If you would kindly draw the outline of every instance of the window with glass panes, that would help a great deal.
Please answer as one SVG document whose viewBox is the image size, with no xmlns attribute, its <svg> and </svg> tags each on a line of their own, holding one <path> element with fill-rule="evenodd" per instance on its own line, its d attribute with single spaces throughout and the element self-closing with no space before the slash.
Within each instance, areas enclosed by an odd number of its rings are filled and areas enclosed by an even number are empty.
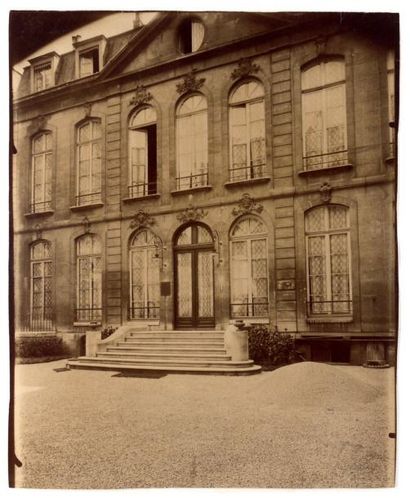
<svg viewBox="0 0 410 498">
<path fill-rule="evenodd" d="M 51 209 L 51 195 L 52 159 L 53 155 L 52 148 L 52 135 L 49 131 L 33 137 L 32 145 L 31 195 L 30 212 L 34 213 L 39 212 L 43 212 Z"/>
<path fill-rule="evenodd" d="M 314 208 L 308 211 L 305 217 L 307 276 L 307 299 L 309 315 L 344 315 L 352 313 L 351 266 L 349 209 L 341 205 L 329 205 Z"/>
<path fill-rule="evenodd" d="M 87 234 L 76 239 L 76 258 L 77 280 L 77 291 L 76 320 L 81 322 L 100 321 L 102 316 L 102 267 L 101 244 L 99 238 L 95 235 L 91 234 Z"/>
<path fill-rule="evenodd" d="M 265 116 L 264 93 L 263 87 L 259 82 L 253 81 L 249 81 L 242 84 L 234 90 L 230 97 L 229 103 L 230 143 L 230 177 L 231 181 L 240 180 L 263 177 L 265 173 Z"/>
<path fill-rule="evenodd" d="M 130 243 L 129 252 L 130 290 L 130 296 L 129 319 L 154 319 L 159 318 L 160 304 L 160 259 L 158 253 L 160 250 L 160 241 L 150 230 L 142 230 L 133 236 Z"/>
<path fill-rule="evenodd" d="M 128 194 L 131 198 L 149 195 L 157 193 L 157 161 L 156 138 L 156 111 L 151 107 L 147 107 L 138 111 L 131 117 L 129 125 L 129 177 Z"/>
<path fill-rule="evenodd" d="M 95 73 L 99 71 L 99 48 L 94 48 L 89 50 L 84 51 L 79 54 L 79 77 L 83 77 L 88 76 Z"/>
<path fill-rule="evenodd" d="M 343 60 L 322 60 L 321 62 L 302 70 L 302 105 L 304 168 L 310 170 L 343 165 L 347 163 L 346 97 L 345 80 L 345 64 Z"/>
<path fill-rule="evenodd" d="M 262 221 L 253 217 L 247 217 L 238 221 L 232 229 L 230 239 L 230 262 L 231 284 L 231 317 L 264 317 L 268 315 L 268 272 L 267 249 L 267 237 L 266 228 Z"/>
<path fill-rule="evenodd" d="M 49 330 L 53 327 L 54 319 L 53 290 L 53 267 L 50 242 L 45 241 L 39 241 L 31 246 L 30 253 L 30 279 L 31 283 L 30 316 L 30 330 Z"/>
<path fill-rule="evenodd" d="M 194 95 L 189 97 L 178 107 L 176 119 L 177 173 L 177 189 L 187 189 L 204 186 L 208 184 L 208 138 L 207 115 L 207 103 L 204 95 Z"/>
<path fill-rule="evenodd" d="M 77 191 L 76 200 L 78 206 L 83 205 L 101 202 L 101 125 L 100 121 L 94 120 L 90 120 L 77 127 Z"/>
<path fill-rule="evenodd" d="M 52 84 L 52 75 L 51 62 L 45 63 L 34 67 L 33 74 L 33 79 L 34 91 L 40 91 L 50 87 Z"/>
</svg>

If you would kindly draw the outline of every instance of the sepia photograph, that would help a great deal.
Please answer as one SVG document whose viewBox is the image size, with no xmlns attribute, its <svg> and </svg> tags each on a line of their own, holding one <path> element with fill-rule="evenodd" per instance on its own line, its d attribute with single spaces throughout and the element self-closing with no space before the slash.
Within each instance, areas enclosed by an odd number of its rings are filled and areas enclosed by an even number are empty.
<svg viewBox="0 0 410 498">
<path fill-rule="evenodd" d="M 176 2 L 173 11 L 17 10 L 9 11 L 10 131 L 10 390 L 8 484 L 10 488 L 85 490 L 161 488 L 344 488 L 394 488 L 396 484 L 396 378 L 398 327 L 397 172 L 401 14 L 392 12 L 276 11 L 273 3 L 267 11 L 179 10 Z"/>
</svg>

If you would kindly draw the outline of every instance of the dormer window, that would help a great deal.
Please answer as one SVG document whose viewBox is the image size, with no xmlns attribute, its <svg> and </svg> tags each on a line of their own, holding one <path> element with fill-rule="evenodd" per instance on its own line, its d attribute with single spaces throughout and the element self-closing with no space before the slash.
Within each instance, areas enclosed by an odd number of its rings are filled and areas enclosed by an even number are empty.
<svg viewBox="0 0 410 498">
<path fill-rule="evenodd" d="M 99 52 L 98 47 L 82 52 L 80 52 L 79 57 L 79 77 L 84 77 L 99 72 Z"/>
<path fill-rule="evenodd" d="M 106 38 L 103 36 L 98 36 L 87 40 L 81 41 L 78 35 L 73 37 L 73 46 L 75 50 L 75 69 L 76 77 L 79 78 L 90 76 L 99 72 L 103 67 L 103 57 L 106 44 Z"/>
<path fill-rule="evenodd" d="M 40 91 L 50 87 L 52 83 L 51 80 L 52 73 L 51 68 L 51 62 L 43 64 L 34 67 L 34 82 L 33 80 L 34 87 L 34 91 Z"/>
<path fill-rule="evenodd" d="M 47 89 L 55 85 L 55 75 L 60 56 L 56 52 L 52 52 L 40 56 L 30 60 L 29 61 L 31 68 L 31 92 L 39 92 Z"/>
</svg>

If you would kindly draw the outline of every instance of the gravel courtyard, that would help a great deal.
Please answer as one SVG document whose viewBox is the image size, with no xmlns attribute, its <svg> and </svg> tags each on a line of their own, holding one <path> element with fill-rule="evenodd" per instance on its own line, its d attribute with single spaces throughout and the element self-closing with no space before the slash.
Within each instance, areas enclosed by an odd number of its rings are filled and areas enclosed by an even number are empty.
<svg viewBox="0 0 410 498">
<path fill-rule="evenodd" d="M 16 453 L 23 466 L 16 469 L 16 487 L 38 488 L 240 487 L 289 488 L 312 487 L 384 487 L 394 485 L 394 440 L 387 436 L 394 431 L 394 370 L 330 365 L 309 362 L 292 365 L 250 377 L 177 375 L 147 376 L 124 376 L 115 372 L 76 370 L 67 371 L 63 360 L 49 363 L 16 366 Z"/>
</svg>

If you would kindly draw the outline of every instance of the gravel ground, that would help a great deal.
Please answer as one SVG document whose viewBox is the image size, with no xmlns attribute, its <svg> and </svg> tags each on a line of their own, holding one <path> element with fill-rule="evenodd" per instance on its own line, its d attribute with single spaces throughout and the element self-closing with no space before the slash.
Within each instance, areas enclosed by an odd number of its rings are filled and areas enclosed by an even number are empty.
<svg viewBox="0 0 410 498">
<path fill-rule="evenodd" d="M 394 485 L 394 440 L 387 436 L 394 431 L 394 370 L 330 365 L 309 362 L 296 364 L 250 377 L 175 375 L 154 377 L 126 376 L 113 372 L 79 370 L 63 371 L 65 360 L 50 363 L 16 366 L 16 454 L 24 465 L 15 471 L 17 487 L 48 488 L 234 487 L 274 488 L 331 487 L 385 487 Z"/>
</svg>

